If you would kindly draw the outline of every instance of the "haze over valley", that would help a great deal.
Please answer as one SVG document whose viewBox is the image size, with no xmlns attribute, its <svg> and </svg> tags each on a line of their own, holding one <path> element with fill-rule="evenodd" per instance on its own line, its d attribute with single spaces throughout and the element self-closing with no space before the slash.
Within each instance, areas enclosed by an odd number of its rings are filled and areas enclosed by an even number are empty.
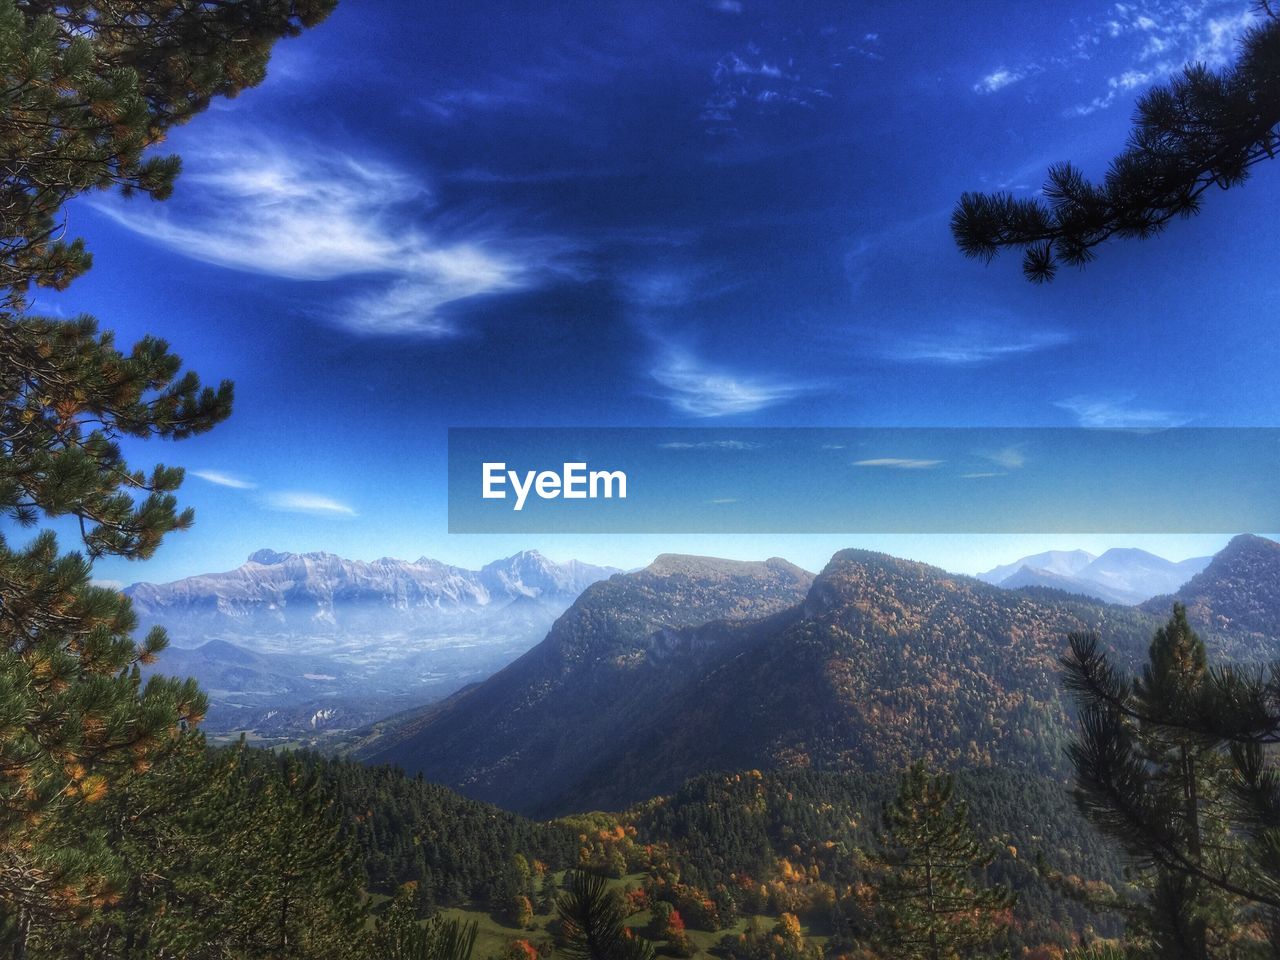
<svg viewBox="0 0 1280 960">
<path fill-rule="evenodd" d="M 262 549 L 234 570 L 192 577 L 166 584 L 139 583 L 125 589 L 144 627 L 164 626 L 172 644 L 148 671 L 196 677 L 211 699 L 207 728 L 216 734 L 244 728 L 260 735 L 308 735 L 352 727 L 443 696 L 491 674 L 537 642 L 586 586 L 617 571 L 571 561 L 559 565 L 530 550 L 471 571 L 424 558 L 411 562 L 384 558 L 367 564 L 324 553 L 293 554 Z"/>
</svg>

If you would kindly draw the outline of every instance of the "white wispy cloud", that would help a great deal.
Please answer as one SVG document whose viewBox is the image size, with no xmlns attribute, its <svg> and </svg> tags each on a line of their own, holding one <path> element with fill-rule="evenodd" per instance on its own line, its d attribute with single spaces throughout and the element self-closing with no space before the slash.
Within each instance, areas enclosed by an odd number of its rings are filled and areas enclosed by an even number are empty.
<svg viewBox="0 0 1280 960">
<path fill-rule="evenodd" d="M 290 490 L 286 491 L 262 491 L 257 498 L 271 509 L 289 512 L 304 513 L 322 516 L 356 516 L 357 512 L 353 507 L 329 496 L 309 491 Z M 193 475 L 213 484 L 238 490 L 252 490 L 259 486 L 254 482 L 226 471 L 201 469 L 188 471 Z"/>
<path fill-rule="evenodd" d="M 185 151 L 185 169 L 174 200 L 162 207 L 106 197 L 95 201 L 97 208 L 125 227 L 186 256 L 232 269 L 302 281 L 367 278 L 361 294 L 345 295 L 332 305 L 332 318 L 358 332 L 440 337 L 457 331 L 441 309 L 469 297 L 509 291 L 533 284 L 536 274 L 547 266 L 554 242 L 517 238 L 492 222 L 457 223 L 430 216 L 437 200 L 421 181 L 391 166 L 306 142 L 280 143 L 253 137 L 222 141 L 215 139 Z"/>
<path fill-rule="evenodd" d="M 1069 112 L 1077 116 L 1084 116 L 1109 107 L 1123 94 L 1129 91 L 1146 86 L 1155 81 L 1164 79 L 1173 72 L 1173 67 L 1164 69 L 1146 70 L 1128 70 L 1107 80 L 1108 92 L 1085 103 L 1076 106 Z"/>
<path fill-rule="evenodd" d="M 961 479 L 981 479 L 998 477 L 1007 475 L 1007 472 L 1001 471 L 987 471 L 985 472 L 973 472 L 960 475 Z"/>
<path fill-rule="evenodd" d="M 268 505 L 274 509 L 289 512 L 304 513 L 323 516 L 357 516 L 357 511 L 349 505 L 328 496 L 312 492 L 302 491 L 285 491 L 270 494 L 267 498 Z"/>
<path fill-rule="evenodd" d="M 1169 428 L 1181 426 L 1190 422 L 1192 418 L 1185 414 L 1170 410 L 1138 406 L 1134 404 L 1137 395 L 1128 394 L 1117 396 L 1076 396 L 1056 402 L 1055 406 L 1068 411 L 1075 416 L 1080 426 L 1095 428 Z"/>
<path fill-rule="evenodd" d="M 739 124 L 757 118 L 776 116 L 783 112 L 810 111 L 834 99 L 830 87 L 834 73 L 851 52 L 869 59 L 881 58 L 869 33 L 861 43 L 837 42 L 838 30 L 823 35 L 827 49 L 806 49 L 793 38 L 775 37 L 763 45 L 753 42 L 720 57 L 711 69 L 712 90 L 704 100 L 699 117 L 709 134 L 736 136 L 740 134 Z"/>
<path fill-rule="evenodd" d="M 958 323 L 946 329 L 926 332 L 901 337 L 886 344 L 881 351 L 883 358 L 900 362 L 963 365 L 986 363 L 1061 346 L 1071 342 L 1072 336 L 1065 331 L 1024 327 L 1011 323 Z"/>
<path fill-rule="evenodd" d="M 484 112 L 526 107 L 539 103 L 543 92 L 536 83 L 497 77 L 488 88 L 462 88 L 442 90 L 422 98 L 421 103 L 434 118 L 445 120 L 452 120 L 471 112 Z"/>
<path fill-rule="evenodd" d="M 692 416 L 709 418 L 753 412 L 788 401 L 807 389 L 805 385 L 776 378 L 735 372 L 708 364 L 682 349 L 667 348 L 649 371 L 649 376 L 662 388 L 662 396 L 678 411 Z"/>
<path fill-rule="evenodd" d="M 851 465 L 861 467 L 912 470 L 930 469 L 938 466 L 946 461 L 935 459 L 897 458 L 874 458 L 856 461 Z"/>
<path fill-rule="evenodd" d="M 783 76 L 783 71 L 779 66 L 764 60 L 753 63 L 746 60 L 734 52 L 730 52 L 720 62 L 715 69 L 718 74 L 731 73 L 735 75 L 760 76 L 778 79 Z"/>
<path fill-rule="evenodd" d="M 202 469 L 200 470 L 191 470 L 190 474 L 213 484 L 230 488 L 243 490 L 256 488 L 256 483 L 223 471 Z"/>
<path fill-rule="evenodd" d="M 1076 37 L 1076 57 L 1090 58 L 1092 49 L 1103 44 L 1128 44 L 1130 64 L 1107 79 L 1105 91 L 1071 109 L 1070 114 L 1084 116 L 1110 107 L 1130 92 L 1165 80 L 1187 64 L 1200 63 L 1219 69 L 1231 60 L 1241 37 L 1261 16 L 1253 9 L 1244 9 L 1234 0 L 1132 0 L 1112 6 L 1109 17 Z"/>
<path fill-rule="evenodd" d="M 454 321 L 440 311 L 449 304 L 475 295 L 513 290 L 523 285 L 518 279 L 520 268 L 493 258 L 476 248 L 456 247 L 424 254 L 417 271 L 360 295 L 354 295 L 346 300 L 343 321 L 346 326 L 358 332 L 377 334 L 411 333 L 431 337 L 445 337 L 456 332 Z"/>
<path fill-rule="evenodd" d="M 1025 78 L 1026 72 L 1019 70 L 1010 70 L 1002 67 L 981 78 L 973 87 L 974 91 L 980 94 L 991 94 L 1014 84 Z"/>
<path fill-rule="evenodd" d="M 1025 466 L 1027 459 L 1025 452 L 1020 445 L 1011 445 L 1001 449 L 988 451 L 981 451 L 978 455 L 990 462 L 1007 470 L 1019 469 Z"/>
<path fill-rule="evenodd" d="M 706 501 L 708 504 L 715 505 L 723 505 L 734 504 L 740 502 L 738 498 L 716 498 Z"/>
<path fill-rule="evenodd" d="M 742 278 L 728 275 L 724 270 L 712 265 L 684 262 L 677 264 L 664 264 L 629 270 L 618 277 L 619 291 L 631 305 L 645 312 L 668 310 L 714 299 L 740 286 L 743 282 Z"/>
<path fill-rule="evenodd" d="M 1195 62 L 1202 62 L 1214 67 L 1223 66 L 1231 59 L 1243 34 L 1251 27 L 1258 23 L 1260 18 L 1256 10 L 1250 9 L 1232 14 L 1211 18 L 1203 25 L 1196 38 L 1196 47 L 1190 59 Z"/>
<path fill-rule="evenodd" d="M 717 440 L 713 441 L 683 442 L 679 441 L 662 443 L 658 445 L 661 449 L 676 450 L 708 450 L 745 451 L 761 449 L 763 444 L 755 442 L 735 440 Z"/>
</svg>

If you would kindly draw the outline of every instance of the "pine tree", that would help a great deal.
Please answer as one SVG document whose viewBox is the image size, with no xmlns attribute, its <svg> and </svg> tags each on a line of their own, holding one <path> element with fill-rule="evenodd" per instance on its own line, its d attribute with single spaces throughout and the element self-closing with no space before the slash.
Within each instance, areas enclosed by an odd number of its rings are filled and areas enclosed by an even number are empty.
<svg viewBox="0 0 1280 960">
<path fill-rule="evenodd" d="M 1205 193 L 1214 187 L 1225 190 L 1243 184 L 1254 165 L 1274 157 L 1280 142 L 1280 12 L 1267 0 L 1259 0 L 1264 21 L 1244 35 L 1237 61 L 1219 73 L 1197 63 L 1165 85 L 1153 88 L 1140 98 L 1127 147 L 1113 161 L 1101 185 L 1092 183 L 1070 162 L 1050 167 L 1043 200 L 1000 194 L 964 193 L 950 221 L 956 243 L 964 255 L 988 261 L 1006 247 L 1023 250 L 1023 273 L 1035 283 L 1054 278 L 1060 263 L 1081 267 L 1093 259 L 1097 246 L 1112 238 L 1146 238 L 1161 232 L 1172 220 L 1197 214 Z"/>
<path fill-rule="evenodd" d="M 416 891 L 408 886 L 402 887 L 390 904 L 377 918 L 368 947 L 369 960 L 470 960 L 478 932 L 478 925 L 475 921 L 465 924 L 456 919 L 448 920 L 438 916 L 423 924 L 418 923 L 415 905 L 417 898 Z"/>
<path fill-rule="evenodd" d="M 165 197 L 179 168 L 175 158 L 149 155 L 168 129 L 202 111 L 214 96 L 230 96 L 262 80 L 272 43 L 324 18 L 334 0 L 245 0 L 211 3 L 194 0 L 0 0 L 0 65 L 4 72 L 4 120 L 0 130 L 0 515 L 25 528 L 58 516 L 78 522 L 84 553 L 61 554 L 51 532 L 41 532 L 21 548 L 0 539 L 0 912 L 20 956 L 28 930 L 54 916 L 69 918 L 116 898 L 108 852 L 89 845 L 70 847 L 50 824 L 108 796 L 119 777 L 145 771 L 181 727 L 200 721 L 206 703 L 194 684 L 154 678 L 143 686 L 138 671 L 164 648 L 164 633 L 154 630 L 139 644 L 131 636 L 137 621 L 126 598 L 90 583 L 90 562 L 102 556 L 147 559 L 169 533 L 189 526 L 192 518 L 174 499 L 183 471 L 159 465 L 147 473 L 125 463 L 119 446 L 123 438 L 181 439 L 210 429 L 230 414 L 232 386 L 204 387 L 159 338 L 148 337 L 124 352 L 87 317 L 67 322 L 17 314 L 31 285 L 62 288 L 90 265 L 82 242 L 62 239 L 61 209 L 68 199 L 90 190 L 113 188 Z"/>
<path fill-rule="evenodd" d="M 197 0 L 0 0 L 0 63 L 4 70 L 4 124 L 0 126 L 0 161 L 4 176 L 0 191 L 0 289 L 9 291 L 0 304 L 20 308 L 30 284 L 61 289 L 91 265 L 82 241 L 62 239 L 61 209 L 71 197 L 93 190 L 117 187 L 161 199 L 168 197 L 180 166 L 176 157 L 149 155 L 149 149 L 162 141 L 167 130 L 205 109 L 214 97 L 231 97 L 263 80 L 272 44 L 322 20 L 334 6 L 334 0 L 240 0 L 214 3 Z"/>
<path fill-rule="evenodd" d="M 238 955 L 263 958 L 296 957 L 344 959 L 363 923 L 358 892 L 363 878 L 344 832 L 335 798 L 323 788 L 320 778 L 286 756 L 276 770 L 242 777 L 239 803 L 241 828 L 230 833 L 220 855 L 233 861 L 221 871 L 220 888 L 239 905 L 234 915 L 240 920 L 235 940 Z M 242 763 L 253 754 L 241 746 Z"/>
<path fill-rule="evenodd" d="M 1067 685 L 1080 703 L 1080 729 L 1068 750 L 1075 770 L 1077 803 L 1084 814 L 1125 849 L 1143 875 L 1147 895 L 1130 922 L 1150 956 L 1192 959 L 1264 956 L 1260 933 L 1274 926 L 1280 882 L 1274 845 L 1280 838 L 1280 780 L 1257 744 L 1230 740 L 1250 735 L 1250 726 L 1267 725 L 1263 716 L 1267 685 L 1260 675 L 1247 671 L 1210 669 L 1203 642 L 1188 623 L 1184 607 L 1176 604 L 1168 622 L 1155 633 L 1141 676 L 1131 679 L 1113 668 L 1095 635 L 1072 635 L 1070 655 L 1064 659 Z"/>
<path fill-rule="evenodd" d="M 909 960 L 949 960 L 972 955 L 975 950 L 987 948 L 1005 922 L 1015 897 L 1005 888 L 978 886 L 974 875 L 994 861 L 996 854 L 980 845 L 969 826 L 967 805 L 953 796 L 953 780 L 947 775 L 932 776 L 922 764 L 914 764 L 903 777 L 896 798 L 885 807 L 883 849 L 877 860 L 884 871 L 876 890 L 877 915 L 874 939 L 887 956 Z"/>
<path fill-rule="evenodd" d="M 114 880 L 115 896 L 72 925 L 51 917 L 38 918 L 27 939 L 31 955 L 42 957 L 195 957 L 346 959 L 359 951 L 364 940 L 363 877 L 329 791 L 313 776 L 302 776 L 293 763 L 244 747 L 207 749 L 198 731 L 181 736 L 170 751 L 147 772 L 123 778 L 99 804 L 69 812 L 56 826 L 70 847 L 101 850 Z"/>
<path fill-rule="evenodd" d="M 71 517 L 78 521 L 86 554 L 60 554 L 53 533 L 44 530 L 19 549 L 0 538 L 0 863 L 0 902 L 25 928 L 33 912 L 65 912 L 112 895 L 90 858 L 72 855 L 43 823 L 59 807 L 97 802 L 120 772 L 144 769 L 179 727 L 200 721 L 206 701 L 192 682 L 154 677 L 142 685 L 138 667 L 152 661 L 167 643 L 163 631 L 153 630 L 139 645 L 131 636 L 137 622 L 128 600 L 117 592 L 92 585 L 90 559 L 105 555 L 132 558 L 150 557 L 165 535 L 190 525 L 191 513 L 179 510 L 174 495 L 183 472 L 158 465 L 150 474 L 131 469 L 120 454 L 122 437 L 154 436 L 179 439 L 211 428 L 229 414 L 232 387 L 204 388 L 193 374 L 180 374 L 180 363 L 160 340 L 147 339 L 125 354 L 88 319 L 68 322 L 0 316 L 0 513 L 20 525 L 34 526 L 43 517 Z"/>
<path fill-rule="evenodd" d="M 653 960 L 653 950 L 648 942 L 635 935 L 625 924 L 627 913 L 625 906 L 603 877 L 577 869 L 567 880 L 567 888 L 556 903 L 565 943 L 564 952 L 575 960 Z"/>
</svg>

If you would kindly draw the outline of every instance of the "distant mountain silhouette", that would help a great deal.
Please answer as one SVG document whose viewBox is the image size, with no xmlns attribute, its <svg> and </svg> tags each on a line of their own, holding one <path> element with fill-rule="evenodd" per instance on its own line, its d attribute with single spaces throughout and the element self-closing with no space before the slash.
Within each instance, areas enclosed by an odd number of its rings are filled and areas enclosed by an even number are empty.
<svg viewBox="0 0 1280 960">
<path fill-rule="evenodd" d="M 1173 562 L 1137 548 L 1111 548 L 1098 557 L 1084 551 L 1051 551 L 1022 558 L 1014 563 L 998 566 L 977 576 L 980 580 L 1010 589 L 1031 586 L 1044 586 L 1092 597 L 1108 602 L 1136 605 L 1154 596 L 1172 592 L 1205 567 L 1211 558 L 1205 557 Z"/>
</svg>

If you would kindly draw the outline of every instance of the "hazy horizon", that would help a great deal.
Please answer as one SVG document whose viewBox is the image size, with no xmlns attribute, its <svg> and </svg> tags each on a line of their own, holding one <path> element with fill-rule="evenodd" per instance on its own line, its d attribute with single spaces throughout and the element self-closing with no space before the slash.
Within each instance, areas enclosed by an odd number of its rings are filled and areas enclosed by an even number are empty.
<svg viewBox="0 0 1280 960">
<path fill-rule="evenodd" d="M 652 535 L 630 537 L 524 537 L 500 535 L 454 538 L 468 543 L 444 542 L 439 550 L 426 549 L 400 554 L 372 547 L 349 553 L 319 545 L 286 546 L 264 543 L 246 550 L 238 557 L 197 569 L 137 565 L 132 569 L 163 569 L 175 571 L 160 577 L 98 577 L 99 582 L 123 587 L 136 582 L 163 583 L 237 568 L 256 550 L 267 549 L 296 554 L 326 552 L 354 561 L 370 562 L 387 557 L 412 562 L 424 557 L 463 569 L 478 570 L 483 565 L 531 549 L 558 563 L 575 561 L 627 570 L 643 569 L 661 554 L 671 553 L 739 560 L 762 560 L 777 556 L 816 574 L 839 549 L 866 549 L 936 566 L 953 573 L 972 576 L 1028 556 L 1051 551 L 1083 550 L 1096 556 L 1117 548 L 1138 548 L 1175 563 L 1218 553 L 1235 535 L 1091 535 L 1046 537 L 1034 534 L 974 536 L 970 535 L 786 535 L 775 537 L 751 535 Z M 1256 534 L 1279 541 L 1280 534 Z"/>
</svg>

